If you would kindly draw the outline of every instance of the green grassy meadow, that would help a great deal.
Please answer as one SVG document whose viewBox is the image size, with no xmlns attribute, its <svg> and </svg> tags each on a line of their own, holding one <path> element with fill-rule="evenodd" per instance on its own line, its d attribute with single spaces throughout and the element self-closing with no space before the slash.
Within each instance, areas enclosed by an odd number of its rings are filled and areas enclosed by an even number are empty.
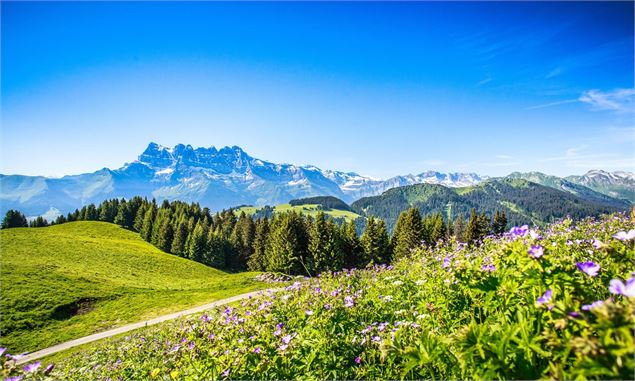
<svg viewBox="0 0 635 381">
<path fill-rule="evenodd" d="M 74 222 L 45 228 L 19 228 L 0 231 L 1 310 L 0 335 L 0 346 L 6 347 L 14 353 L 37 350 L 62 342 L 126 324 L 191 307 L 234 295 L 267 287 L 266 283 L 254 281 L 254 272 L 231 274 L 163 252 L 141 239 L 137 233 L 123 229 L 116 225 L 102 222 Z"/>
<path fill-rule="evenodd" d="M 274 213 L 281 213 L 293 211 L 314 217 L 322 210 L 327 217 L 338 218 L 344 218 L 347 222 L 362 217 L 358 214 L 350 211 L 336 209 L 320 209 L 320 205 L 316 204 L 306 204 L 293 206 L 287 203 L 288 204 L 281 204 L 274 206 Z M 248 215 L 256 213 L 259 207 L 247 206 L 246 207 L 242 207 L 235 210 L 237 214 L 244 212 Z"/>
</svg>

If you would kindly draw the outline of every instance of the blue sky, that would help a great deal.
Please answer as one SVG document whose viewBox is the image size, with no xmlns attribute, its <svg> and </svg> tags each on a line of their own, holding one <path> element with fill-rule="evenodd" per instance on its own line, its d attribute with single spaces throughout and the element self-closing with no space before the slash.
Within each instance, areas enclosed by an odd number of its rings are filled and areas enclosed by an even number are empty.
<svg viewBox="0 0 635 381">
<path fill-rule="evenodd" d="M 590 169 L 635 170 L 635 130 L 633 60 L 633 2 L 499 3 L 243 3 L 93 2 L 71 3 L 1 2 L 1 64 L 2 148 L 0 173 L 57 176 L 117 167 L 136 158 L 151 140 L 170 147 L 178 143 L 205 146 L 239 145 L 253 156 L 276 162 L 316 165 L 320 168 L 353 171 L 381 178 L 426 170 L 467 171 L 490 175 L 535 170 L 557 175 L 580 174 Z"/>
</svg>

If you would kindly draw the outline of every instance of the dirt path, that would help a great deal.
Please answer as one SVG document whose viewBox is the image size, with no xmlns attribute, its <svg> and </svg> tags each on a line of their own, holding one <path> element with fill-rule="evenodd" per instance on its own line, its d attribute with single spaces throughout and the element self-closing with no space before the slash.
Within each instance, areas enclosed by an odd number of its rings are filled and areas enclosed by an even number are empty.
<svg viewBox="0 0 635 381">
<path fill-rule="evenodd" d="M 18 360 L 16 364 L 24 364 L 43 357 L 68 349 L 81 345 L 113 336 L 133 330 L 175 319 L 180 317 L 205 311 L 217 306 L 230 303 L 258 295 L 259 293 L 269 291 L 275 292 L 282 289 L 271 289 L 267 290 L 259 290 L 219 300 L 203 305 L 185 310 L 161 316 L 145 321 L 135 323 L 122 326 L 117 328 L 86 336 L 59 344 L 34 352 L 28 354 Z"/>
</svg>

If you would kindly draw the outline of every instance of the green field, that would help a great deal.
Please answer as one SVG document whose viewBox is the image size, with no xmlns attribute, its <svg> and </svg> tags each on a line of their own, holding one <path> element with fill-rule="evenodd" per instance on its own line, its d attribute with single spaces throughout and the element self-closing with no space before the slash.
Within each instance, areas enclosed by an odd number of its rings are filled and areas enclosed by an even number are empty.
<svg viewBox="0 0 635 381">
<path fill-rule="evenodd" d="M 327 217 L 338 218 L 344 218 L 347 222 L 362 217 L 358 214 L 350 211 L 336 209 L 320 209 L 320 204 L 308 204 L 292 206 L 288 204 L 279 204 L 274 207 L 274 213 L 281 213 L 293 211 L 314 217 L 317 215 L 320 210 L 324 212 Z M 234 210 L 238 214 L 244 211 L 247 215 L 251 215 L 257 212 L 259 207 L 247 206 L 243 207 Z"/>
<path fill-rule="evenodd" d="M 229 274 L 161 251 L 141 239 L 138 234 L 108 223 L 98 222 L 74 222 L 45 228 L 19 228 L 0 231 L 1 301 L 0 346 L 8 347 L 12 353 L 37 350 L 51 345 L 125 324 L 153 317 L 261 288 L 266 288 L 267 284 L 253 280 L 256 273 Z"/>
</svg>

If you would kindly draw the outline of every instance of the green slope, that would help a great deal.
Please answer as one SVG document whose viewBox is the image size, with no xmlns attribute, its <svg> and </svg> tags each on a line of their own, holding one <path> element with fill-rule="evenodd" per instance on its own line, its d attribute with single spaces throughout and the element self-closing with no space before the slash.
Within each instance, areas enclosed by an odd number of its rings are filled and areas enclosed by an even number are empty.
<svg viewBox="0 0 635 381">
<path fill-rule="evenodd" d="M 255 273 L 229 274 L 161 251 L 139 238 L 138 234 L 108 223 L 98 222 L 73 222 L 45 228 L 19 228 L 0 231 L 0 260 L 2 280 L 0 308 L 2 312 L 0 346 L 6 346 L 14 353 L 37 350 L 54 344 L 124 324 L 156 316 L 267 286 L 253 280 Z"/>
<path fill-rule="evenodd" d="M 234 209 L 235 213 L 240 214 L 242 211 L 249 215 L 265 216 L 269 217 L 273 214 L 293 211 L 314 217 L 321 211 L 325 213 L 326 216 L 336 219 L 343 219 L 347 221 L 353 221 L 363 216 L 353 211 L 342 201 L 333 197 L 327 197 L 341 202 L 342 207 L 333 208 L 327 207 L 321 204 L 312 202 L 313 199 L 317 200 L 321 197 L 313 197 L 315 198 L 307 199 L 293 200 L 289 203 L 277 205 L 272 207 L 261 207 L 245 206 Z M 305 200 L 312 203 L 302 203 L 298 204 L 298 202 L 302 202 Z"/>
<path fill-rule="evenodd" d="M 505 177 L 507 178 L 516 179 L 522 179 L 542 185 L 567 192 L 575 195 L 587 200 L 614 206 L 620 209 L 625 209 L 629 208 L 630 204 L 627 200 L 613 197 L 606 194 L 609 193 L 595 191 L 589 187 L 558 177 L 544 174 L 539 172 L 531 172 L 525 173 L 515 172 Z"/>
<path fill-rule="evenodd" d="M 505 210 L 510 225 L 529 224 L 541 225 L 568 216 L 578 218 L 629 209 L 627 204 L 616 204 L 612 201 L 606 203 L 600 199 L 589 200 L 567 192 L 520 179 L 493 179 L 474 186 L 462 188 L 450 188 L 433 184 L 420 184 L 390 189 L 379 196 L 362 198 L 352 204 L 352 209 L 361 214 L 376 216 L 386 220 L 388 227 L 392 229 L 400 213 L 411 207 L 416 207 L 424 214 L 441 212 L 445 217 L 450 209 L 454 219 L 460 214 L 467 216 L 472 208 L 491 215 L 497 210 Z"/>
</svg>

